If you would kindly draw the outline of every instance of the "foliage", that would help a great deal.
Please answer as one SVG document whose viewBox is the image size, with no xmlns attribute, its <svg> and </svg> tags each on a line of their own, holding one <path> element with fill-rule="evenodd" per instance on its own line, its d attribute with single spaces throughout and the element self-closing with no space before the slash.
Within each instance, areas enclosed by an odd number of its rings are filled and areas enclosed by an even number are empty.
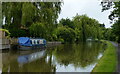
<svg viewBox="0 0 120 74">
<path fill-rule="evenodd" d="M 0 29 L 0 31 L 4 31 L 7 35 L 5 36 L 10 37 L 10 33 L 11 34 L 7 29 Z"/>
<path fill-rule="evenodd" d="M 89 38 L 98 39 L 103 39 L 104 37 L 104 25 L 99 23 L 98 21 L 94 19 L 89 17 L 86 15 L 77 15 L 72 19 L 70 20 L 69 18 L 63 19 L 60 20 L 58 24 L 57 21 L 57 20 L 59 13 L 60 15 L 61 7 L 61 2 L 21 2 L 23 3 L 16 2 L 12 3 L 6 2 L 8 3 L 3 3 L 3 19 L 5 19 L 5 25 L 2 27 L 11 31 L 11 37 L 15 37 L 26 36 L 36 37 L 45 38 L 46 40 L 53 41 L 57 41 L 59 40 L 66 43 L 66 42 L 70 42 L 71 43 L 77 41 L 75 42 L 85 41 Z"/>
<path fill-rule="evenodd" d="M 66 42 L 74 42 L 76 37 L 76 35 L 75 31 L 71 28 L 64 26 L 60 27 L 58 27 L 58 34 L 57 35 L 59 39 L 63 39 L 65 43 Z"/>
<path fill-rule="evenodd" d="M 75 31 L 75 38 L 76 36 L 75 41 L 79 42 L 80 41 L 86 41 L 86 39 L 90 38 L 97 39 L 95 38 L 99 39 L 103 38 L 103 33 L 102 28 L 104 28 L 104 25 L 100 24 L 99 23 L 98 21 L 94 19 L 89 17 L 86 15 L 76 15 L 71 21 L 69 18 L 63 19 L 61 19 L 59 25 L 62 26 L 66 26 L 64 27 L 68 26 L 66 27 L 71 28 Z"/>
<path fill-rule="evenodd" d="M 113 32 L 112 28 L 107 28 L 105 29 L 104 38 L 105 40 L 116 41 L 116 37 L 114 33 Z"/>
<path fill-rule="evenodd" d="M 16 37 L 16 34 L 14 34 L 16 29 L 21 30 L 16 32 L 18 33 L 17 37 L 20 36 L 21 36 L 21 32 L 24 30 L 22 29 L 27 30 L 29 31 L 29 27 L 33 24 L 37 22 L 44 23 L 45 25 L 46 30 L 47 28 L 47 34 L 48 32 L 47 36 L 43 36 L 49 39 L 50 40 L 54 39 L 51 37 L 54 36 L 55 38 L 55 35 L 52 35 L 52 31 L 54 30 L 53 27 L 55 27 L 57 23 L 57 19 L 59 14 L 60 14 L 61 8 L 61 2 L 8 2 L 6 3 L 7 2 L 3 3 L 2 2 L 3 16 L 2 18 L 5 19 L 5 27 L 3 28 L 8 29 L 10 29 L 12 33 L 13 34 L 11 35 Z M 23 33 L 22 36 L 24 36 Z M 14 30 L 11 29 L 13 28 Z"/>
<path fill-rule="evenodd" d="M 86 15 L 76 15 L 73 19 L 74 23 L 76 27 L 75 26 L 76 29 L 74 30 L 78 30 L 78 38 L 77 38 L 79 42 L 79 40 L 82 41 L 86 41 L 87 38 L 91 37 L 95 39 L 96 38 L 100 39 L 102 35 L 101 34 L 101 30 L 99 26 L 99 22 L 97 20 L 90 18 Z"/>
<path fill-rule="evenodd" d="M 119 21 L 120 17 L 119 19 L 120 15 L 119 16 L 120 11 L 120 1 L 116 2 L 112 2 L 108 1 L 109 2 L 101 2 L 102 7 L 102 11 L 109 10 L 107 9 L 113 8 L 113 12 L 112 10 L 110 15 L 109 16 L 110 21 L 111 20 L 115 20 L 115 22 L 117 17 Z"/>
<path fill-rule="evenodd" d="M 119 44 L 120 42 L 120 23 L 119 25 L 120 21 L 119 19 L 118 21 L 113 24 L 112 28 L 114 35 L 115 33 L 116 39 L 118 42 Z"/>
<path fill-rule="evenodd" d="M 116 37 L 114 37 L 114 40 L 117 40 L 120 44 L 120 33 L 119 35 L 120 31 L 120 23 L 119 25 L 120 17 L 120 1 L 116 2 L 111 2 L 107 1 L 109 2 L 101 2 L 103 12 L 105 10 L 107 10 L 113 7 L 113 11 L 112 9 L 110 16 L 109 14 L 109 19 L 113 21 L 114 21 L 114 23 L 112 27 L 112 30 L 114 30 L 110 32 L 113 32 Z"/>
<path fill-rule="evenodd" d="M 11 37 L 26 37 L 28 35 L 27 31 L 23 29 L 13 28 L 8 30 L 10 31 L 11 34 Z"/>
<path fill-rule="evenodd" d="M 69 18 L 63 19 L 63 17 L 60 21 L 60 22 L 63 26 L 67 26 L 74 29 L 75 27 L 73 20 L 72 22 Z"/>
<path fill-rule="evenodd" d="M 33 22 L 35 21 L 33 20 L 36 13 L 35 13 L 37 9 L 32 3 L 23 3 L 22 6 L 22 10 L 21 8 L 22 13 L 21 24 L 26 25 L 26 27 L 29 27 L 32 23 Z"/>
<path fill-rule="evenodd" d="M 2 10 L 3 8 L 3 19 L 5 16 L 5 24 L 9 25 L 11 24 L 15 24 L 16 26 L 21 25 L 26 25 L 24 26 L 28 27 L 33 23 L 38 22 L 43 22 L 48 24 L 46 25 L 51 25 L 55 24 L 56 21 L 58 17 L 59 12 L 60 14 L 61 8 L 61 2 L 22 2 L 24 3 L 16 2 L 6 2 L 8 3 L 3 3 Z M 27 26 L 28 24 L 29 26 Z"/>
<path fill-rule="evenodd" d="M 31 25 L 29 29 L 30 29 L 30 33 L 32 37 L 40 37 L 44 38 L 46 33 L 46 29 L 44 24 L 42 23 L 35 23 Z"/>
</svg>

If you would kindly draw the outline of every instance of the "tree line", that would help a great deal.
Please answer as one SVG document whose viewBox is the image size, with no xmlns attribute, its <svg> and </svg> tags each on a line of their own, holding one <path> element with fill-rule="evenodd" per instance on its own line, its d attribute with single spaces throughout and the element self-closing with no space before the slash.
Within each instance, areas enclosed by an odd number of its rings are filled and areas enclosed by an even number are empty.
<svg viewBox="0 0 120 74">
<path fill-rule="evenodd" d="M 5 25 L 2 27 L 8 29 L 11 33 L 11 37 L 27 36 L 31 36 L 30 32 L 29 31 L 29 27 L 33 25 L 32 24 L 34 25 L 34 23 L 41 23 L 45 25 L 47 32 L 46 32 L 48 36 L 51 36 L 51 31 L 53 26 L 54 28 L 56 25 L 58 16 L 61 10 L 61 2 L 9 2 L 5 3 L 7 2 L 4 3 L 3 1 L 2 6 L 3 18 L 5 21 Z"/>
<path fill-rule="evenodd" d="M 60 41 L 65 43 L 66 42 L 71 42 L 69 43 L 75 42 L 86 41 L 88 38 L 96 40 L 95 39 L 101 40 L 99 39 L 107 39 L 108 35 L 106 35 L 110 32 L 109 29 L 106 29 L 104 24 L 99 23 L 96 19 L 91 18 L 86 15 L 80 15 L 76 14 L 72 19 L 68 18 L 64 18 L 60 20 L 57 22 L 58 17 L 61 11 L 62 3 L 60 2 L 20 2 L 15 2 L 11 3 L 7 2 L 8 3 L 3 3 L 2 7 L 3 17 L 4 21 L 5 19 L 5 23 L 2 27 L 10 31 L 11 35 L 9 36 L 14 37 L 18 37 L 25 36 L 29 37 L 44 38 L 49 41 Z"/>
</svg>

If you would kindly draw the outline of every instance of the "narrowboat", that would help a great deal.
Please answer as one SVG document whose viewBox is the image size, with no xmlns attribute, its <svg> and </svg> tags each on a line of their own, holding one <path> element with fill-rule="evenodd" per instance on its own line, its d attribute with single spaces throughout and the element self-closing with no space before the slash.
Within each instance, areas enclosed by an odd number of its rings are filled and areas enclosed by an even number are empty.
<svg viewBox="0 0 120 74">
<path fill-rule="evenodd" d="M 33 38 L 23 37 L 19 37 L 18 40 L 18 49 L 25 50 L 34 49 L 45 48 L 46 46 L 46 40 L 45 39 L 37 38 Z"/>
</svg>

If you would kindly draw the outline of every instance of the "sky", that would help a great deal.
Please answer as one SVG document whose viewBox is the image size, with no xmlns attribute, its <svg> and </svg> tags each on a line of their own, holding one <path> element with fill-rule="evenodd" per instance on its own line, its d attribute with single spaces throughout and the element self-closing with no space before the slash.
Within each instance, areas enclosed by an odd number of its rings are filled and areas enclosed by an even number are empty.
<svg viewBox="0 0 120 74">
<path fill-rule="evenodd" d="M 112 10 L 112 9 L 102 12 L 101 13 L 102 6 L 100 4 L 101 1 L 99 0 L 64 0 L 64 4 L 62 6 L 61 12 L 58 19 L 59 20 L 63 18 L 68 18 L 72 19 L 77 13 L 80 15 L 86 14 L 88 16 L 97 20 L 102 24 L 104 23 L 106 28 L 109 28 L 111 26 L 110 21 L 108 18 L 109 15 L 111 10 Z"/>
</svg>

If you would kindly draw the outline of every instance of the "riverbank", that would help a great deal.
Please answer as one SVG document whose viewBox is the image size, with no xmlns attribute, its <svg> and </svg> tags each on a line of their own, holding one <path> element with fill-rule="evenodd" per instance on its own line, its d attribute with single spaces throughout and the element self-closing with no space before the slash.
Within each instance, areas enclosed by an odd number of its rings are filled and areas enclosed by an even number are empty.
<svg viewBox="0 0 120 74">
<path fill-rule="evenodd" d="M 99 60 L 97 65 L 96 65 L 92 71 L 93 72 L 115 72 L 116 71 L 117 59 L 116 48 L 115 47 L 111 42 L 107 41 L 102 41 L 102 42 L 107 44 L 107 46 L 106 50 L 105 50 L 103 55 L 101 59 Z"/>
<path fill-rule="evenodd" d="M 116 68 L 117 70 L 115 71 L 120 73 L 120 45 L 118 43 L 112 42 L 111 43 L 117 48 L 117 52 L 118 64 Z"/>
<path fill-rule="evenodd" d="M 18 41 L 18 39 L 16 38 L 11 38 L 9 39 L 5 38 L 3 39 L 4 38 L 0 39 L 0 48 L 1 50 L 5 49 L 9 49 L 13 48 L 17 49 Z M 56 46 L 62 44 L 60 41 L 47 41 L 47 47 L 51 47 Z"/>
<path fill-rule="evenodd" d="M 117 70 L 120 74 L 120 43 L 118 46 L 118 52 L 117 50 L 118 58 L 118 63 Z"/>
</svg>

